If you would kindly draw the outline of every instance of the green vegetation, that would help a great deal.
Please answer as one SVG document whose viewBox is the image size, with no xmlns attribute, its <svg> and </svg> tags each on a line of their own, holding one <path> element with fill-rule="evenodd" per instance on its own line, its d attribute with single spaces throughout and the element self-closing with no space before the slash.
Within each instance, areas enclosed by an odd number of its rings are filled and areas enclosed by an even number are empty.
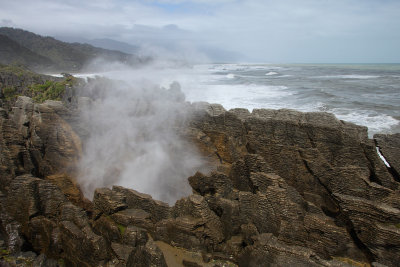
<svg viewBox="0 0 400 267">
<path fill-rule="evenodd" d="M 61 267 L 65 266 L 65 262 L 64 259 L 59 259 L 58 261 L 58 265 Z"/>
<path fill-rule="evenodd" d="M 0 65 L 0 72 L 6 73 L 10 73 L 14 74 L 19 77 L 27 76 L 28 77 L 39 77 L 40 75 L 31 71 L 22 65 L 18 64 L 12 64 L 8 65 Z"/>
<path fill-rule="evenodd" d="M 35 102 L 37 102 L 41 103 L 47 100 L 61 100 L 62 97 L 65 91 L 66 87 L 70 87 L 74 85 L 76 82 L 76 78 L 72 77 L 74 76 L 70 76 L 65 79 L 66 80 L 59 82 L 47 80 L 44 84 L 37 84 L 31 85 L 30 90 L 31 88 L 32 97 Z"/>
<path fill-rule="evenodd" d="M 10 254 L 10 252 L 9 251 L 5 249 L 1 249 L 0 252 L 0 254 L 1 256 Z"/>
<path fill-rule="evenodd" d="M 4 260 L 6 262 L 11 263 L 13 262 L 13 258 L 9 256 L 10 252 L 9 251 L 5 249 L 1 249 L 0 252 L 0 260 Z"/>
<path fill-rule="evenodd" d="M 12 87 L 13 86 L 9 86 L 2 89 L 2 91 L 3 95 L 6 100 L 9 100 L 16 96 L 17 93 L 16 88 Z"/>
<path fill-rule="evenodd" d="M 67 88 L 75 88 L 79 82 L 79 80 L 71 75 L 65 73 L 63 78 L 49 76 L 35 73 L 19 65 L 7 65 L 9 66 L 0 65 L 0 76 L 1 80 L 5 81 L 4 84 L 0 84 L 0 95 L 4 103 L 11 106 L 18 96 L 27 96 L 32 98 L 36 102 L 41 103 L 47 100 L 62 100 L 63 97 Z"/>
<path fill-rule="evenodd" d="M 400 223 L 399 223 L 395 225 L 397 228 L 400 228 Z"/>
<path fill-rule="evenodd" d="M 120 232 L 121 236 L 123 236 L 126 230 L 126 227 L 120 224 L 118 224 L 118 228 Z"/>
</svg>

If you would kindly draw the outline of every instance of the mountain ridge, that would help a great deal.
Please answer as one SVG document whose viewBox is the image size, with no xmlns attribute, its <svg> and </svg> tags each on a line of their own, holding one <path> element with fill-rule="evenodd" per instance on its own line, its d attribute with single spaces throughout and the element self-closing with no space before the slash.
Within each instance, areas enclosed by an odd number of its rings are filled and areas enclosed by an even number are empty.
<svg viewBox="0 0 400 267">
<path fill-rule="evenodd" d="M 0 35 L 5 36 L 0 39 L 1 48 L 6 47 L 10 49 L 0 49 L 0 63 L 5 64 L 9 64 L 12 62 L 19 63 L 40 71 L 56 70 L 59 71 L 80 71 L 92 61 L 98 58 L 113 62 L 121 62 L 130 65 L 134 65 L 144 62 L 138 56 L 114 50 L 110 50 L 97 47 L 87 44 L 63 42 L 49 36 L 43 36 L 21 29 L 5 27 L 0 27 Z M 15 52 L 16 51 L 24 51 L 22 56 Z M 9 51 L 14 51 L 10 56 Z M 15 57 L 14 61 L 11 58 Z"/>
</svg>

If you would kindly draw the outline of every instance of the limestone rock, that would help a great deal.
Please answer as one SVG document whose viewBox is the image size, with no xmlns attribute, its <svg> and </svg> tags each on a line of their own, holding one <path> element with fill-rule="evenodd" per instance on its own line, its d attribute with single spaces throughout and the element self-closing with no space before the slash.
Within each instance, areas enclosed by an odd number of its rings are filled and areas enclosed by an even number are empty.
<svg viewBox="0 0 400 267">
<path fill-rule="evenodd" d="M 125 202 L 126 197 L 122 194 L 108 188 L 99 188 L 101 189 L 96 189 L 94 194 L 93 203 L 95 208 L 108 215 L 110 215 L 119 211 L 127 208 L 128 206 Z"/>
<path fill-rule="evenodd" d="M 23 253 L 38 264 L 54 264 L 53 259 L 62 259 L 67 266 L 166 266 L 164 257 L 153 238 L 177 247 L 181 247 L 207 255 L 207 262 L 222 266 L 227 263 L 242 266 L 344 266 L 348 263 L 396 266 L 400 260 L 400 201 L 398 167 L 399 135 L 376 135 L 374 140 L 368 139 L 366 128 L 338 120 L 330 113 L 303 113 L 291 110 L 253 110 L 235 109 L 227 111 L 220 105 L 203 103 L 188 104 L 191 120 L 185 129 L 179 129 L 181 134 L 191 138 L 216 170 L 199 172 L 188 178 L 194 194 L 181 199 L 172 207 L 145 194 L 119 186 L 96 189 L 93 204 L 84 198 L 75 182 L 76 164 L 81 156 L 81 138 L 88 134 L 76 122 L 79 109 L 72 111 L 60 102 L 50 101 L 36 105 L 30 98 L 19 97 L 10 112 L 0 108 L 0 244 L 15 255 Z M 166 96 L 183 102 L 179 89 L 174 84 Z M 374 141 L 392 167 L 388 169 L 377 154 Z M 189 259 L 185 265 L 204 264 Z M 23 252 L 28 249 L 36 252 Z"/>
<path fill-rule="evenodd" d="M 126 209 L 115 213 L 111 215 L 111 218 L 116 222 L 120 224 L 125 226 L 132 225 L 140 227 L 147 229 L 151 229 L 153 228 L 153 224 L 150 218 L 151 218 L 150 214 L 142 210 L 138 209 Z"/>
<path fill-rule="evenodd" d="M 153 200 L 151 196 L 146 194 L 140 193 L 132 189 L 124 188 L 120 186 L 113 186 L 113 191 L 114 191 L 124 196 L 126 203 L 129 208 L 137 209 L 141 209 L 149 213 L 153 222 L 156 222 L 162 219 L 167 219 L 170 215 L 170 207 L 165 203 L 157 200 Z"/>
<path fill-rule="evenodd" d="M 122 243 L 125 244 L 135 247 L 137 247 L 144 246 L 147 242 L 149 238 L 148 237 L 148 232 L 144 229 L 134 226 L 128 225 L 130 226 L 127 226 L 124 233 L 122 237 Z"/>
<path fill-rule="evenodd" d="M 118 256 L 116 257 L 124 263 L 126 263 L 129 257 L 134 250 L 134 247 L 129 246 L 120 244 L 121 243 L 112 243 L 111 246 L 113 252 Z"/>
<path fill-rule="evenodd" d="M 93 229 L 94 232 L 99 235 L 104 237 L 109 243 L 114 242 L 120 242 L 122 238 L 123 234 L 121 230 L 124 228 L 119 227 L 117 223 L 110 218 L 109 216 L 103 215 L 101 217 L 94 221 L 92 225 Z"/>
<path fill-rule="evenodd" d="M 142 248 L 137 250 L 136 253 L 130 255 L 126 266 L 151 267 L 167 267 L 167 265 L 165 261 L 164 256 L 162 252 L 155 242 L 151 240 L 149 240 Z"/>
<path fill-rule="evenodd" d="M 95 234 L 89 226 L 81 229 L 71 222 L 67 221 L 60 222 L 61 237 L 61 241 L 63 244 L 63 248 L 67 265 L 78 266 L 97 266 L 103 264 L 107 257 L 110 252 L 107 248 L 107 245 L 103 237 Z"/>
<path fill-rule="evenodd" d="M 246 248 L 239 258 L 239 266 L 305 266 L 351 266 L 341 262 L 334 261 L 330 262 L 320 258 L 318 255 L 314 254 L 312 250 L 297 246 L 289 246 L 284 244 L 271 234 L 260 234 L 253 245 Z"/>
</svg>

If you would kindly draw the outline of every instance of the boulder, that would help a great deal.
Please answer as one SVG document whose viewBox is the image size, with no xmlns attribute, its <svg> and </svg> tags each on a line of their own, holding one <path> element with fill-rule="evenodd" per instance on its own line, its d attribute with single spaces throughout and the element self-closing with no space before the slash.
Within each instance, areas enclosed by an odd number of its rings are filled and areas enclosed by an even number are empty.
<svg viewBox="0 0 400 267">
<path fill-rule="evenodd" d="M 125 203 L 126 201 L 126 197 L 122 194 L 108 188 L 95 189 L 93 201 L 94 207 L 102 212 L 107 215 L 110 215 L 117 212 L 127 208 L 129 206 Z"/>
<path fill-rule="evenodd" d="M 143 210 L 137 209 L 126 209 L 115 213 L 111 215 L 111 218 L 116 222 L 124 226 L 133 225 L 139 227 L 141 227 L 147 229 L 152 229 L 154 226 L 151 220 L 151 215 Z"/>
<path fill-rule="evenodd" d="M 137 250 L 136 251 L 135 253 L 131 253 L 127 262 L 126 266 L 149 267 L 167 267 L 167 265 L 165 261 L 164 256 L 162 252 L 155 242 L 151 240 L 149 240 L 144 246 Z"/>
<path fill-rule="evenodd" d="M 152 199 L 151 195 L 140 193 L 132 189 L 124 188 L 120 186 L 113 186 L 113 191 L 120 194 L 125 198 L 125 202 L 128 208 L 135 209 L 140 209 L 150 214 L 152 222 L 156 222 L 166 218 L 170 217 L 170 208 L 167 203 L 160 201 Z"/>
<path fill-rule="evenodd" d="M 96 266 L 103 265 L 109 256 L 110 251 L 105 240 L 102 236 L 96 235 L 89 226 L 82 229 L 78 228 L 74 223 L 68 221 L 64 221 L 60 223 L 61 241 L 63 244 L 63 257 L 66 261 L 67 265 L 74 266 Z"/>
</svg>

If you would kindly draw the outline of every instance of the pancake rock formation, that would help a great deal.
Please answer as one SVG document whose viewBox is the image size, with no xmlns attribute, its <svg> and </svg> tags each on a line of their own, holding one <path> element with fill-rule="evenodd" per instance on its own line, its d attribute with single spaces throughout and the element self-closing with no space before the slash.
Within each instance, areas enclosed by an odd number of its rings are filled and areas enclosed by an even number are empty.
<svg viewBox="0 0 400 267">
<path fill-rule="evenodd" d="M 95 189 L 93 202 L 84 198 L 76 181 L 76 164 L 82 156 L 82 143 L 72 110 L 60 102 L 52 101 L 37 104 L 27 97 L 19 97 L 11 110 L 0 109 L 0 226 L 1 266 L 397 266 L 400 261 L 400 246 L 399 135 L 376 135 L 374 139 L 368 139 L 367 128 L 341 121 L 327 113 L 305 113 L 289 110 L 255 110 L 251 113 L 244 109 L 225 110 L 221 105 L 202 103 L 187 104 L 192 117 L 185 126 L 178 129 L 184 137 L 193 142 L 214 171 L 207 173 L 197 172 L 187 179 L 194 193 L 179 200 L 172 206 L 129 188 L 119 186 Z M 377 153 L 377 145 L 390 166 L 386 166 Z"/>
</svg>

